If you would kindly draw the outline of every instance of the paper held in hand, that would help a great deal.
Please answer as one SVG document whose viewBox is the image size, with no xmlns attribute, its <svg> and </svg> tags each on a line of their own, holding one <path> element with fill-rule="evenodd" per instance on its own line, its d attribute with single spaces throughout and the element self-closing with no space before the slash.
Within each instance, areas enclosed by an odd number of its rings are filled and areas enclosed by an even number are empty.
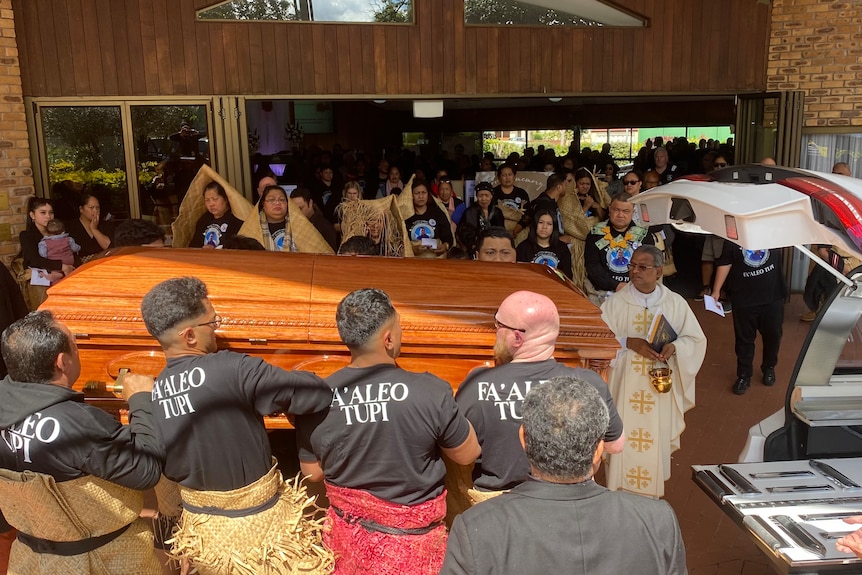
<svg viewBox="0 0 862 575">
<path fill-rule="evenodd" d="M 705 309 L 721 316 L 721 317 L 725 317 L 725 313 L 722 304 L 716 299 L 712 296 L 708 295 L 704 295 L 704 301 Z"/>
<path fill-rule="evenodd" d="M 656 352 L 660 353 L 665 345 L 676 340 L 678 335 L 660 309 L 656 311 L 648 331 L 648 343 Z"/>
<path fill-rule="evenodd" d="M 48 271 L 44 269 L 35 268 L 31 268 L 31 276 L 30 281 L 31 285 L 38 286 L 50 286 L 51 282 Z"/>
</svg>

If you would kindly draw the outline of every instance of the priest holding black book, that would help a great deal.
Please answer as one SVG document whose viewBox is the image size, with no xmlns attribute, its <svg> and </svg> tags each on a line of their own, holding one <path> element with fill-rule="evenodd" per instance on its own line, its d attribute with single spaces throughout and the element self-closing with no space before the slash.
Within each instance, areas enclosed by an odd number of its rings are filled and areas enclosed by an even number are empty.
<svg viewBox="0 0 862 575">
<path fill-rule="evenodd" d="M 609 386 L 627 433 L 626 445 L 622 453 L 610 455 L 607 473 L 608 487 L 658 498 L 664 495 L 664 481 L 670 477 L 671 453 L 680 447 L 680 436 L 685 427 L 684 413 L 695 405 L 695 377 L 704 359 L 706 348 L 706 338 L 693 312 L 682 297 L 660 284 L 664 264 L 662 252 L 654 246 L 644 245 L 634 250 L 629 267 L 630 284 L 607 299 L 602 305 L 602 317 L 618 338 L 622 348 L 610 366 Z M 663 367 L 669 368 L 672 384 L 668 391 L 665 385 L 651 384 L 650 371 Z"/>
</svg>

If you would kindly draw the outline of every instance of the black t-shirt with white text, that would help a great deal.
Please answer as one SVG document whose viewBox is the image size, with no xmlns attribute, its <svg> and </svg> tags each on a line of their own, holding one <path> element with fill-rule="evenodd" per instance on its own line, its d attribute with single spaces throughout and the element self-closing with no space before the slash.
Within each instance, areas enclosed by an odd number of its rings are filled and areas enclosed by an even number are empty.
<svg viewBox="0 0 862 575">
<path fill-rule="evenodd" d="M 605 441 L 615 441 L 622 435 L 623 425 L 606 382 L 595 372 L 589 369 L 569 367 L 552 359 L 535 362 L 511 362 L 494 368 L 479 368 L 470 373 L 468 377 L 459 387 L 455 397 L 458 404 L 474 427 L 483 452 L 474 467 L 473 476 L 475 486 L 485 490 L 501 490 L 508 489 L 526 480 L 530 467 L 519 440 L 518 431 L 522 423 L 522 407 L 524 398 L 534 385 L 540 385 L 557 376 L 575 377 L 593 385 L 599 392 L 609 409 L 610 419 Z"/>
<path fill-rule="evenodd" d="M 283 370 L 255 357 L 228 351 L 220 351 L 216 353 L 168 358 L 166 367 L 157 377 L 152 391 L 153 417 L 156 435 L 165 447 L 167 458 L 164 474 L 170 479 L 195 490 L 227 491 L 243 487 L 262 477 L 271 467 L 271 451 L 262 416 L 282 411 L 291 414 L 307 414 L 327 409 L 331 402 L 332 391 L 321 378 L 309 372 Z"/>
<path fill-rule="evenodd" d="M 0 382 L 0 468 L 19 472 L 28 471 L 50 475 L 58 482 L 76 479 L 89 474 L 132 489 L 149 489 L 157 483 L 162 471 L 164 452 L 154 432 L 151 411 L 153 407 L 146 393 L 135 393 L 129 400 L 129 425 L 122 425 L 110 414 L 85 402 L 83 394 L 58 385 L 17 382 L 8 376 Z"/>
<path fill-rule="evenodd" d="M 460 412 L 448 383 L 429 373 L 412 373 L 393 365 L 383 364 L 364 368 L 345 367 L 326 379 L 334 392 L 329 414 L 297 417 L 295 422 L 301 462 L 319 461 L 328 482 L 341 487 L 364 490 L 383 500 L 404 505 L 416 505 L 442 494 L 446 469 L 439 448 L 456 448 L 465 442 L 469 435 L 469 422 Z"/>
<path fill-rule="evenodd" d="M 784 299 L 786 291 L 781 264 L 781 250 L 747 250 L 725 240 L 721 255 L 716 261 L 716 266 L 731 265 L 726 282 L 728 295 L 734 307 L 742 308 L 768 304 Z"/>
</svg>

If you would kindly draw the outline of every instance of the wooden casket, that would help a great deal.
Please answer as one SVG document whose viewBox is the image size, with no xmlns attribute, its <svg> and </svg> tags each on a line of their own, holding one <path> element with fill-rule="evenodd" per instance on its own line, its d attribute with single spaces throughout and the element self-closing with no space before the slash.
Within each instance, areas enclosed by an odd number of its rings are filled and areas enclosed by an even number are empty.
<svg viewBox="0 0 862 575">
<path fill-rule="evenodd" d="M 555 302 L 561 315 L 561 330 L 556 351 L 558 361 L 593 368 L 603 376 L 619 345 L 596 309 L 574 285 L 543 265 L 465 261 L 274 253 L 266 252 L 187 249 L 124 248 L 84 265 L 51 289 L 41 309 L 48 309 L 75 334 L 83 370 L 74 388 L 87 394 L 87 400 L 108 410 L 121 410 L 125 404 L 107 391 L 122 369 L 156 376 L 164 366 L 164 356 L 156 340 L 148 334 L 140 314 L 141 298 L 156 284 L 172 277 L 195 276 L 206 282 L 215 311 L 224 319 L 217 333 L 220 348 L 251 354 L 283 368 L 309 370 L 325 377 L 350 362 L 349 351 L 340 341 L 335 322 L 335 307 L 346 294 L 358 288 L 375 287 L 388 292 L 401 316 L 403 339 L 399 364 L 407 370 L 433 372 L 456 388 L 472 368 L 492 363 L 495 334 L 493 315 L 504 298 L 514 291 L 525 289 L 545 294 Z M 269 428 L 290 426 L 284 418 L 274 417 L 266 420 Z"/>
</svg>

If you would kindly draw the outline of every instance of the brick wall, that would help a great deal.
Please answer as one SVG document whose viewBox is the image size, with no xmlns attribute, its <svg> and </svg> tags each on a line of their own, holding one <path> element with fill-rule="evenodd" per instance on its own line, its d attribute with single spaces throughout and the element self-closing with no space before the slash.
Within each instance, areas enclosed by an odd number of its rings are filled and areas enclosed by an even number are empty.
<svg viewBox="0 0 862 575">
<path fill-rule="evenodd" d="M 804 120 L 806 127 L 823 126 L 862 126 L 862 29 L 862 5 L 859 1 L 811 0 L 773 0 L 772 19 L 767 71 L 767 90 L 802 90 L 806 93 Z"/>
<path fill-rule="evenodd" d="M 26 222 L 26 204 L 28 197 L 34 194 L 34 184 L 30 158 L 28 137 L 22 92 L 18 53 L 11 0 L 0 0 L 0 123 L 3 127 L 0 133 L 0 260 L 8 265 L 18 250 L 18 233 L 23 230 Z"/>
</svg>

